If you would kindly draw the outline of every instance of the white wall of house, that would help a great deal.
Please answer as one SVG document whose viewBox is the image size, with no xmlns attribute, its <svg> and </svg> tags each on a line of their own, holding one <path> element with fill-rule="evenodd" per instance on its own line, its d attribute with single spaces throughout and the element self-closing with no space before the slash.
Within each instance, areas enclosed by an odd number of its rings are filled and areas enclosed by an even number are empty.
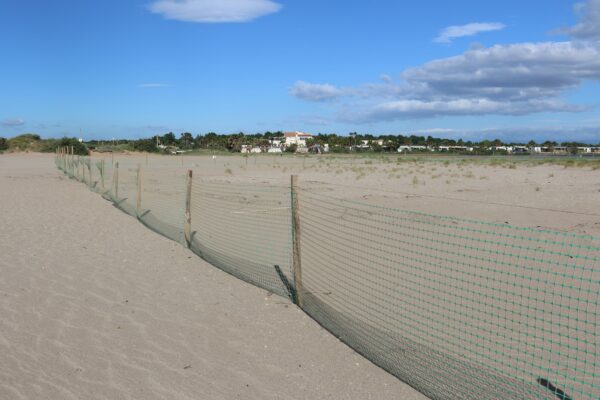
<svg viewBox="0 0 600 400">
<path fill-rule="evenodd" d="M 294 144 L 298 146 L 299 147 L 306 147 L 306 142 L 307 140 L 312 138 L 313 136 L 309 134 L 307 134 L 300 132 L 292 132 L 290 133 L 285 133 L 285 146 L 288 147 Z"/>
</svg>

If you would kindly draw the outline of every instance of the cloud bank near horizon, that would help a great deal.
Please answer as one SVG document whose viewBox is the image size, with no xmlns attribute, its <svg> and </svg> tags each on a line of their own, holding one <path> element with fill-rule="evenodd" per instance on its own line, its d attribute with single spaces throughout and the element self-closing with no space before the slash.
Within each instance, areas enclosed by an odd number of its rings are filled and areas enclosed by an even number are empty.
<svg viewBox="0 0 600 400">
<path fill-rule="evenodd" d="M 575 7 L 581 21 L 567 30 L 574 40 L 507 44 L 472 48 L 457 56 L 433 60 L 422 65 L 401 71 L 399 83 L 387 78 L 378 83 L 368 83 L 355 87 L 338 87 L 331 83 L 316 83 L 297 81 L 289 91 L 291 95 L 302 100 L 315 102 L 326 101 L 334 103 L 337 107 L 337 117 L 339 121 L 361 123 L 454 116 L 505 115 L 515 116 L 546 112 L 578 112 L 588 109 L 585 105 L 571 104 L 564 99 L 565 94 L 580 87 L 587 81 L 600 82 L 600 41 L 581 38 L 600 38 L 600 0 L 591 0 Z M 478 30 L 477 29 L 454 29 L 447 34 L 448 39 Z"/>
</svg>

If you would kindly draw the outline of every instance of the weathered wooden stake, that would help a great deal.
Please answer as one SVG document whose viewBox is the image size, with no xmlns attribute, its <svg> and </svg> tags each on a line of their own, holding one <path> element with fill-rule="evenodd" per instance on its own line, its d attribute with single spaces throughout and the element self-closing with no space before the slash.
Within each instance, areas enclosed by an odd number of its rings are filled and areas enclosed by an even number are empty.
<svg viewBox="0 0 600 400">
<path fill-rule="evenodd" d="M 114 166 L 113 178 L 114 192 L 114 201 L 118 202 L 118 182 L 119 174 L 118 172 L 119 168 L 119 164 L 117 161 Z"/>
<path fill-rule="evenodd" d="M 193 174 L 192 170 L 188 170 L 187 174 L 186 191 L 185 216 L 184 235 L 187 248 L 190 248 L 191 244 L 191 204 L 192 182 L 192 178 Z"/>
<path fill-rule="evenodd" d="M 141 214 L 142 200 L 142 195 L 141 166 L 142 165 L 138 164 L 137 169 L 137 190 L 136 207 L 136 211 L 138 218 Z"/>
<path fill-rule="evenodd" d="M 105 160 L 103 158 L 101 161 L 100 177 L 101 175 L 101 187 L 103 193 L 104 191 L 105 187 L 104 178 L 105 167 L 104 169 Z"/>
<path fill-rule="evenodd" d="M 296 293 L 296 304 L 301 308 L 303 308 L 303 293 L 302 276 L 300 250 L 300 220 L 298 194 L 298 175 L 291 175 L 291 203 L 292 225 L 292 249 L 293 253 L 292 262 L 292 268 L 294 276 L 294 285 Z"/>
<path fill-rule="evenodd" d="M 92 185 L 92 160 L 90 156 L 88 159 L 87 167 L 88 171 L 89 185 L 88 185 L 91 189 Z"/>
</svg>

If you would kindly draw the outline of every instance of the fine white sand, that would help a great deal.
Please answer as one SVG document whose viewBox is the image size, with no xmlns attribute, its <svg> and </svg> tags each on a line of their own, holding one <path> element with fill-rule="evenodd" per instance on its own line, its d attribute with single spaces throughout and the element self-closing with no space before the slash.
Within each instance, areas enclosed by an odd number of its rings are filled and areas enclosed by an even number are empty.
<svg viewBox="0 0 600 400">
<path fill-rule="evenodd" d="M 354 352 L 323 329 L 287 300 L 245 283 L 209 265 L 179 245 L 147 229 L 81 184 L 67 179 L 53 166 L 52 155 L 0 155 L 0 364 L 0 399 L 416 399 L 424 397 Z"/>
</svg>

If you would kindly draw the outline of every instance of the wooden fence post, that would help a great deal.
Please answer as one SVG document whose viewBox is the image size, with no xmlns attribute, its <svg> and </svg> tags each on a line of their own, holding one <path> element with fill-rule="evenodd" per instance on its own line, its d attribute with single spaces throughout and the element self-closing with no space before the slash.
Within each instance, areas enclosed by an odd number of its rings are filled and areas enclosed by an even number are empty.
<svg viewBox="0 0 600 400">
<path fill-rule="evenodd" d="M 71 146 L 70 150 L 71 150 L 71 168 L 72 178 L 75 174 L 74 163 L 74 146 Z"/>
<path fill-rule="evenodd" d="M 193 174 L 192 170 L 187 171 L 186 193 L 185 212 L 184 236 L 187 248 L 191 248 L 191 204 L 192 182 L 192 178 Z"/>
<path fill-rule="evenodd" d="M 104 173 L 105 171 L 104 166 L 105 162 L 104 157 L 101 161 L 101 167 L 100 171 L 101 179 L 101 188 L 104 195 L 105 184 L 104 181 Z"/>
<path fill-rule="evenodd" d="M 142 186 L 141 177 L 142 179 L 141 172 L 141 166 L 142 165 L 138 164 L 137 169 L 137 174 L 136 178 L 137 182 L 137 188 L 136 209 L 136 213 L 138 218 L 139 218 L 141 214 L 142 198 Z"/>
<path fill-rule="evenodd" d="M 291 175 L 291 199 L 292 231 L 292 249 L 293 253 L 292 262 L 292 267 L 294 278 L 294 283 L 296 299 L 296 304 L 301 308 L 303 308 L 303 293 L 302 276 L 300 250 L 300 221 L 298 195 L 298 175 Z"/>
<path fill-rule="evenodd" d="M 87 167 L 88 171 L 89 187 L 92 188 L 92 162 L 91 155 L 88 159 Z"/>
<path fill-rule="evenodd" d="M 118 172 L 119 168 L 119 164 L 117 161 L 114 165 L 113 179 L 113 183 L 114 197 L 113 201 L 118 202 L 118 182 L 119 174 Z"/>
</svg>

